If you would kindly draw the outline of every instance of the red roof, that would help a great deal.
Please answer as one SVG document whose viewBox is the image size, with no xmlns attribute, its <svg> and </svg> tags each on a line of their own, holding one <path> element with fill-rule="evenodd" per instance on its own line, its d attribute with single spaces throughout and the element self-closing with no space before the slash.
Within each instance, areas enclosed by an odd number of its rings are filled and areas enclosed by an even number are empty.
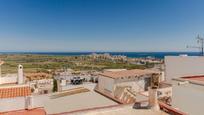
<svg viewBox="0 0 204 115">
<path fill-rule="evenodd" d="M 27 96 L 31 95 L 31 90 L 29 86 L 22 86 L 18 87 L 6 87 L 0 88 L 0 98 L 11 98 L 16 97 Z"/>
<path fill-rule="evenodd" d="M 193 76 L 181 77 L 184 79 L 197 81 L 204 82 L 204 75 L 200 75 L 198 76 Z"/>
<path fill-rule="evenodd" d="M 115 79 L 123 77 L 132 77 L 145 75 L 150 74 L 158 74 L 158 72 L 157 71 L 147 70 L 137 69 L 133 69 L 131 70 L 127 70 L 117 71 L 111 72 L 107 71 L 109 72 L 104 72 L 99 75 L 101 75 L 105 77 L 107 77 Z"/>
<path fill-rule="evenodd" d="M 0 115 L 46 115 L 46 113 L 44 109 L 42 108 L 34 108 L 36 109 L 26 110 L 19 110 L 6 112 L 0 113 Z"/>
</svg>

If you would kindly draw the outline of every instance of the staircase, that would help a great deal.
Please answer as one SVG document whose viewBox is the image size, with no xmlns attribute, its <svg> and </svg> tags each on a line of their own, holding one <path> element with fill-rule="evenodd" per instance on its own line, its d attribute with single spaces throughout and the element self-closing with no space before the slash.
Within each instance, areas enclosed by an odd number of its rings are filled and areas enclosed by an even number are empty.
<svg viewBox="0 0 204 115">
<path fill-rule="evenodd" d="M 136 101 L 136 92 L 132 90 L 132 87 L 130 86 L 117 86 L 114 92 L 116 98 L 120 100 L 125 103 L 132 103 Z"/>
</svg>

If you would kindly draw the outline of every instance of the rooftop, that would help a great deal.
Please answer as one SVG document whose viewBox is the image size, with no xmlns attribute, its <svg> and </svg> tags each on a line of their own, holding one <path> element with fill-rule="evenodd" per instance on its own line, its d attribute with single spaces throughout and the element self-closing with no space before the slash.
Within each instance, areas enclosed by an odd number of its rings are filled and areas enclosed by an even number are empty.
<svg viewBox="0 0 204 115">
<path fill-rule="evenodd" d="M 61 113 L 69 111 L 74 111 L 79 110 L 92 108 L 105 106 L 116 105 L 117 105 L 117 103 L 97 93 L 93 91 L 89 91 L 91 92 L 88 92 L 77 94 L 67 96 L 54 99 L 51 99 L 46 102 L 45 103 L 45 109 L 48 115 L 49 114 L 54 114 Z M 63 108 L 62 106 L 63 104 Z"/>
<path fill-rule="evenodd" d="M 178 80 L 173 80 L 173 87 L 172 106 L 191 115 L 202 115 L 203 113 L 204 100 L 203 102 L 204 94 L 204 86 L 202 84 L 192 83 L 191 82 L 181 85 L 178 84 L 178 83 L 183 81 Z"/>
<path fill-rule="evenodd" d="M 28 110 L 20 110 L 5 112 L 1 113 L 1 115 L 46 115 L 46 114 L 43 108 L 34 108 L 36 109 Z"/>
<path fill-rule="evenodd" d="M 132 115 L 168 115 L 165 112 L 161 111 L 156 111 L 149 109 L 133 109 L 133 104 L 130 104 L 126 105 L 121 105 L 113 106 L 98 108 L 94 109 L 94 108 L 89 110 L 85 110 L 77 111 L 72 113 L 68 112 L 63 114 L 64 115 L 73 115 L 71 114 L 75 115 L 77 114 L 78 115 L 125 115 L 123 114 Z"/>
<path fill-rule="evenodd" d="M 0 98 L 12 98 L 16 97 L 27 96 L 31 95 L 31 91 L 29 86 L 11 86 L 9 87 L 0 87 Z"/>
<path fill-rule="evenodd" d="M 198 76 L 192 76 L 182 77 L 183 79 L 197 81 L 204 82 L 204 75 L 200 75 Z"/>
<path fill-rule="evenodd" d="M 106 71 L 100 74 L 100 75 L 111 78 L 115 79 L 123 77 L 130 77 L 128 76 L 132 77 L 146 75 L 151 74 L 158 73 L 158 72 L 150 70 L 135 69 L 131 70 L 125 70 L 112 72 Z"/>
</svg>

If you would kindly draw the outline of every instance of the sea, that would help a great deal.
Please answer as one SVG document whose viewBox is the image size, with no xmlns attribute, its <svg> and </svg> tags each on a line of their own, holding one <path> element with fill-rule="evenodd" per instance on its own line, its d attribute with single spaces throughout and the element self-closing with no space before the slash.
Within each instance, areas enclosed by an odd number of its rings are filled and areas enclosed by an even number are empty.
<svg viewBox="0 0 204 115">
<path fill-rule="evenodd" d="M 74 56 L 89 55 L 94 53 L 99 54 L 109 53 L 111 55 L 119 55 L 126 56 L 130 58 L 147 58 L 147 57 L 163 59 L 166 56 L 177 56 L 181 55 L 196 56 L 200 56 L 200 53 L 198 52 L 0 52 L 0 54 L 31 54 L 46 55 L 63 56 Z"/>
</svg>

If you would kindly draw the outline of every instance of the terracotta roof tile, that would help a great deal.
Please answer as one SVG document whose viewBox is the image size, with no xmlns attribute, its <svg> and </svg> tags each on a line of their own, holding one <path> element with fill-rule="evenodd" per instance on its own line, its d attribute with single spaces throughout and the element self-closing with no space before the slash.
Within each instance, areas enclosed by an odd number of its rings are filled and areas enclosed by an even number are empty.
<svg viewBox="0 0 204 115">
<path fill-rule="evenodd" d="M 5 87 L 1 88 L 0 89 L 0 98 L 10 98 L 23 96 L 27 96 L 31 95 L 31 90 L 29 86 L 22 86 L 20 87 L 13 87 L 3 88 Z"/>
<path fill-rule="evenodd" d="M 135 69 L 131 69 L 133 70 L 125 70 L 112 72 L 107 71 L 109 72 L 104 72 L 99 75 L 101 75 L 107 77 L 113 78 L 114 79 L 124 77 L 130 77 L 128 76 L 132 77 L 145 75 L 149 74 L 158 73 L 158 72 L 150 70 Z"/>
<path fill-rule="evenodd" d="M 184 79 L 197 81 L 204 82 L 204 75 L 200 75 L 196 76 L 192 76 L 182 77 L 180 77 Z"/>
<path fill-rule="evenodd" d="M 34 108 L 36 109 L 28 110 L 19 110 L 6 112 L 0 113 L 0 115 L 46 115 L 46 113 L 44 109 L 45 108 Z"/>
</svg>

